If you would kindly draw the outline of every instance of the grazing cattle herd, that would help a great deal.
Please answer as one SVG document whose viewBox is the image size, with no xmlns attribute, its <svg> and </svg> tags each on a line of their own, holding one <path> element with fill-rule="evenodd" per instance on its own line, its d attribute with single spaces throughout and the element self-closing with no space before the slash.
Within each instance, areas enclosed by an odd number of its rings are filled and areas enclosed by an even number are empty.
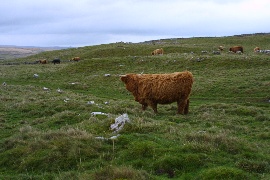
<svg viewBox="0 0 270 180">
<path fill-rule="evenodd" d="M 178 114 L 187 114 L 189 111 L 189 98 L 191 93 L 192 87 L 194 81 L 192 73 L 188 71 L 183 72 L 179 72 L 164 74 L 132 74 L 132 73 L 120 76 L 120 80 L 124 83 L 127 90 L 132 93 L 136 101 L 142 105 L 142 110 L 146 110 L 149 105 L 153 109 L 154 113 L 157 113 L 157 104 L 170 104 L 177 101 L 178 110 L 177 111 Z M 228 52 L 233 53 L 237 53 L 241 54 L 245 52 L 243 46 L 234 46 L 230 47 Z M 162 55 L 165 53 L 162 47 L 151 52 L 151 55 Z M 218 46 L 217 51 L 213 50 L 212 54 L 219 55 L 225 50 L 225 46 Z M 258 47 L 253 48 L 254 53 L 263 53 L 270 54 L 270 50 L 262 50 Z M 43 64 L 47 64 L 50 62 L 46 59 L 41 59 L 34 62 L 35 63 Z M 51 63 L 56 64 L 60 64 L 61 60 L 58 58 L 56 58 L 51 61 Z M 77 62 L 81 60 L 81 57 L 74 57 L 67 61 L 73 61 Z M 206 51 L 201 51 L 202 54 L 209 53 Z"/>
<path fill-rule="evenodd" d="M 243 46 L 233 46 L 231 47 L 230 47 L 228 52 L 231 53 L 240 53 L 240 54 L 244 53 L 244 49 Z M 163 55 L 164 53 L 164 52 L 163 48 L 159 48 L 161 49 L 156 49 L 150 53 L 153 55 Z M 215 51 L 215 49 L 212 54 L 216 54 L 217 55 L 221 54 L 221 52 L 225 50 L 225 47 L 224 46 L 220 46 L 216 49 L 219 51 Z M 254 52 L 258 52 L 263 53 L 270 54 L 270 50 L 262 50 L 258 47 L 255 47 L 254 50 Z M 204 50 L 202 51 L 200 52 L 202 53 L 208 53 L 208 52 Z"/>
<path fill-rule="evenodd" d="M 40 59 L 42 60 L 38 60 L 33 63 L 26 63 L 25 61 L 25 64 L 33 64 L 38 63 L 43 64 L 47 64 L 50 62 L 46 59 Z M 52 60 L 51 63 L 56 64 L 60 64 L 61 62 L 60 58 L 56 58 Z M 81 61 L 80 57 L 72 57 L 74 58 L 70 58 L 72 59 L 68 61 L 74 61 L 78 62 L 80 59 Z"/>
<path fill-rule="evenodd" d="M 240 54 L 244 53 L 244 49 L 243 46 L 233 46 L 231 47 L 230 47 L 228 52 L 231 53 L 236 53 Z M 154 55 L 163 55 L 164 53 L 164 52 L 163 48 L 159 48 L 152 51 L 151 53 L 152 57 Z M 216 55 L 220 55 L 221 53 L 221 52 L 225 50 L 225 47 L 223 46 L 218 46 L 217 48 L 217 52 L 216 50 L 212 51 L 212 54 Z M 256 53 L 263 53 L 270 54 L 270 50 L 261 50 L 260 47 L 256 47 L 252 50 Z M 45 59 L 42 59 L 37 61 L 34 63 L 47 64 L 49 63 L 49 61 Z M 53 60 L 52 59 L 51 63 L 56 64 L 60 64 L 61 60 L 58 58 L 57 58 Z M 68 61 L 73 61 L 77 62 L 81 60 L 81 58 L 77 56 L 78 57 L 73 57 Z M 209 53 L 206 51 L 201 51 L 201 53 Z M 27 64 L 33 64 L 31 63 L 24 63 Z"/>
</svg>

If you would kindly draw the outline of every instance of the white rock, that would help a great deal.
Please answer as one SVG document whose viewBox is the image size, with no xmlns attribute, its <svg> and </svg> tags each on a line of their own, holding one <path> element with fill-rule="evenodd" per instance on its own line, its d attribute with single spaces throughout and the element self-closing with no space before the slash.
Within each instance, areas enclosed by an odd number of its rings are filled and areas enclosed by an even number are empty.
<svg viewBox="0 0 270 180">
<path fill-rule="evenodd" d="M 129 124 L 130 120 L 127 114 L 126 113 L 122 115 L 121 115 L 115 119 L 115 123 L 110 125 L 111 130 L 114 130 L 114 132 L 118 132 L 118 131 L 122 130 L 125 124 L 126 123 L 128 122 Z"/>
<path fill-rule="evenodd" d="M 92 105 L 96 103 L 93 101 L 88 101 L 87 103 L 88 105 Z"/>
<path fill-rule="evenodd" d="M 57 91 L 59 93 L 63 93 L 63 91 L 62 90 L 58 88 Z"/>
<path fill-rule="evenodd" d="M 108 114 L 101 112 L 92 112 L 91 115 L 108 115 Z"/>
</svg>

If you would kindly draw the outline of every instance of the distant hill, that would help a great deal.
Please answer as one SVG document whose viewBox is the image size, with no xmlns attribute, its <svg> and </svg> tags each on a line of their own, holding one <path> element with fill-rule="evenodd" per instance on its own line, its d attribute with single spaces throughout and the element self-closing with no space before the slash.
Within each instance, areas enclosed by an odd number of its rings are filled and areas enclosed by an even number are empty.
<svg viewBox="0 0 270 180">
<path fill-rule="evenodd" d="M 5 60 L 17 58 L 26 57 L 28 56 L 37 54 L 41 52 L 48 51 L 58 50 L 63 49 L 67 49 L 67 47 L 44 47 L 26 46 L 20 46 L 4 45 L 0 45 L 0 60 Z"/>
<path fill-rule="evenodd" d="M 122 47 L 123 48 L 128 47 L 123 55 L 130 55 L 135 53 L 130 47 L 131 47 L 137 44 L 146 45 L 153 44 L 167 46 L 170 44 L 174 44 L 175 46 L 181 42 L 182 43 L 186 41 L 190 43 L 196 44 L 200 41 L 205 42 L 205 40 L 214 42 L 215 46 L 221 43 L 230 46 L 233 41 L 235 44 L 239 44 L 240 40 L 239 38 L 246 38 L 250 37 L 250 38 L 254 37 L 254 40 L 252 42 L 258 37 L 263 39 L 260 45 L 261 47 L 263 44 L 263 48 L 268 48 L 268 41 L 270 33 L 255 33 L 251 34 L 244 34 L 228 36 L 216 37 L 207 37 L 179 38 L 173 38 L 150 40 L 138 43 L 130 43 L 118 42 L 105 45 L 105 44 L 98 45 L 92 46 L 88 46 L 77 48 L 81 51 L 76 51 L 77 47 L 60 47 L 56 46 L 52 47 L 46 47 L 26 46 L 4 45 L 0 45 L 0 60 L 7 60 L 21 58 L 39 54 L 44 57 L 49 58 L 59 57 L 63 59 L 68 59 L 74 56 L 79 56 L 84 58 L 91 56 L 95 57 L 100 55 L 105 56 L 111 56 L 112 54 L 108 50 L 104 52 L 104 50 L 98 47 L 109 46 L 115 44 L 120 51 Z M 73 50 L 68 50 L 63 53 L 59 56 L 59 52 L 51 52 L 45 53 L 48 51 L 62 50 L 65 49 L 71 49 Z M 152 50 L 148 46 L 142 50 L 145 54 Z M 250 47 L 245 45 L 245 49 L 248 48 L 252 50 L 256 45 L 252 44 Z M 175 50 L 168 48 L 165 50 L 168 52 L 172 52 Z M 34 56 L 29 58 L 31 59 L 38 58 Z M 245 42 L 242 42 L 242 45 L 245 44 Z M 230 44 L 225 44 L 228 42 Z"/>
</svg>

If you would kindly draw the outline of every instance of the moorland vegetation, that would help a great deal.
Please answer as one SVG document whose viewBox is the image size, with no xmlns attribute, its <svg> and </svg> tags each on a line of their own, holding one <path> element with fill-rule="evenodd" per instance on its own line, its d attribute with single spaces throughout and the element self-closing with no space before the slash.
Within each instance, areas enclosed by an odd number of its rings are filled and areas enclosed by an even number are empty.
<svg viewBox="0 0 270 180">
<path fill-rule="evenodd" d="M 253 48 L 258 46 L 262 49 L 270 49 L 270 35 L 261 34 L 246 36 L 166 39 L 142 43 L 114 43 L 44 52 L 23 58 L 0 61 L 0 179 L 155 179 L 270 179 L 270 54 L 254 53 Z M 118 76 L 129 73 L 170 73 L 187 70 L 193 72 L 194 82 L 190 99 L 190 112 L 186 115 L 177 115 L 177 104 L 158 105 L 158 115 L 149 108 L 143 112 L 140 105 L 126 89 Z M 111 125 L 121 114 L 127 114 L 130 121 L 117 133 L 111 130 Z M 62 64 L 30 64 L 40 59 L 52 60 L 59 57 Z M 235 45 L 244 46 L 244 54 L 228 53 L 228 48 Z M 163 47 L 164 55 L 152 56 L 151 51 Z M 225 47 L 220 55 L 212 53 L 221 45 Z M 81 57 L 80 62 L 70 62 L 71 57 Z M 103 113 L 93 115 L 93 111 Z"/>
</svg>

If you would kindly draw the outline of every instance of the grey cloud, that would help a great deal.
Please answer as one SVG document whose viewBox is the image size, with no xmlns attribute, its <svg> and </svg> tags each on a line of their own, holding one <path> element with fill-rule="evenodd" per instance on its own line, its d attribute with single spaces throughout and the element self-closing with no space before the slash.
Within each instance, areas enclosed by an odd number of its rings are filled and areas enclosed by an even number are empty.
<svg viewBox="0 0 270 180">
<path fill-rule="evenodd" d="M 232 0 L 192 0 L 188 1 L 184 0 L 153 1 L 147 0 L 118 0 L 114 1 L 104 0 L 57 0 L 53 1 L 43 0 L 11 0 L 1 2 L 0 11 L 0 38 L 2 44 L 33 45 L 62 45 L 69 46 L 98 44 L 117 40 L 128 41 L 134 41 L 147 40 L 151 38 L 173 37 L 214 36 L 247 33 L 263 32 L 268 30 L 270 27 L 265 21 L 265 17 L 270 17 L 268 0 L 239 0 L 236 2 Z"/>
</svg>

